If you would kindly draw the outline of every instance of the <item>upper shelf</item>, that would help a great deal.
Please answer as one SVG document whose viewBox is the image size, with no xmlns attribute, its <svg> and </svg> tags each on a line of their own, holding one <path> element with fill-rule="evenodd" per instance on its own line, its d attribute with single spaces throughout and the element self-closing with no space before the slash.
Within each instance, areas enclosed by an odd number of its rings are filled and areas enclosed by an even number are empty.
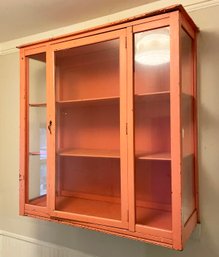
<svg viewBox="0 0 219 257">
<path fill-rule="evenodd" d="M 103 97 L 91 98 L 87 98 L 68 100 L 60 100 L 56 101 L 56 103 L 62 106 L 70 106 L 73 104 L 93 103 L 98 103 L 115 102 L 119 102 L 119 96 L 111 96 L 107 97 Z M 158 92 L 135 94 L 135 99 L 138 101 L 156 101 L 156 100 L 160 101 L 165 100 L 169 100 L 170 95 L 170 91 L 160 91 Z"/>
<path fill-rule="evenodd" d="M 73 104 L 81 104 L 92 103 L 96 103 L 113 102 L 119 102 L 119 96 L 110 96 L 112 97 L 107 97 L 93 98 L 77 99 L 71 100 L 57 101 L 56 103 L 62 106 L 71 106 Z"/>
<path fill-rule="evenodd" d="M 139 102 L 148 101 L 146 102 L 161 101 L 166 101 L 164 100 L 168 101 L 170 98 L 170 91 L 157 91 L 159 92 L 143 93 L 139 93 L 141 94 L 137 93 L 135 95 L 135 101 Z"/>
<path fill-rule="evenodd" d="M 86 98 L 82 99 L 66 100 L 60 100 L 56 101 L 57 104 L 61 106 L 70 106 L 73 104 L 77 104 L 96 103 L 101 103 L 114 102 L 118 103 L 120 98 L 119 96 L 110 96 L 108 97 Z M 160 92 L 156 92 L 135 94 L 135 101 L 138 102 L 143 102 L 145 101 L 150 102 L 165 101 L 169 101 L 170 99 L 170 91 L 158 91 Z M 32 107 L 45 107 L 48 105 L 45 103 L 30 103 L 29 106 Z M 184 99 L 191 98 L 191 96 L 184 94 L 182 94 L 183 98 Z"/>
<path fill-rule="evenodd" d="M 47 151 L 43 150 L 44 151 L 39 151 L 29 152 L 30 155 L 46 155 L 47 153 Z"/>
<path fill-rule="evenodd" d="M 65 150 L 60 150 L 58 154 L 60 155 L 58 156 L 75 157 L 83 157 L 110 158 L 120 158 L 120 154 L 119 150 L 112 150 L 92 149 L 67 149 Z M 165 160 L 170 161 L 171 159 L 170 153 L 163 152 L 151 154 L 143 153 L 136 153 L 136 157 L 137 159 L 148 160 Z"/>
<path fill-rule="evenodd" d="M 116 150 L 108 150 L 90 149 L 68 149 L 64 150 L 60 150 L 59 153 L 60 156 L 79 157 L 94 157 L 111 158 L 120 158 L 120 152 Z"/>
<path fill-rule="evenodd" d="M 169 161 L 171 160 L 171 156 L 169 152 L 162 152 L 149 154 L 145 153 L 141 152 L 143 153 L 136 153 L 136 157 L 137 159 L 146 160 L 162 160 Z"/>
</svg>

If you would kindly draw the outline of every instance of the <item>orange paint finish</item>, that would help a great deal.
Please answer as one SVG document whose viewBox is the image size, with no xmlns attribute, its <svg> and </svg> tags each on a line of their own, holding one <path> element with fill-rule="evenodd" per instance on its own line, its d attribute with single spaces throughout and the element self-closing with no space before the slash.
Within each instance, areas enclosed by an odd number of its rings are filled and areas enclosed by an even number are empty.
<svg viewBox="0 0 219 257">
<path fill-rule="evenodd" d="M 128 206 L 129 210 L 128 215 L 129 225 L 129 229 L 131 232 L 135 232 L 135 192 L 134 186 L 135 182 L 134 169 L 134 97 L 133 76 L 134 78 L 133 71 L 133 60 L 134 56 L 133 49 L 133 27 L 127 27 L 127 85 L 128 89 L 127 94 L 127 125 L 128 135 L 127 150 L 128 148 L 127 157 L 127 163 L 128 163 L 127 167 L 128 189 Z"/>
<path fill-rule="evenodd" d="M 197 29 L 183 8 L 181 6 L 154 12 L 154 16 L 150 15 L 129 19 L 102 27 L 21 47 L 21 82 L 20 183 L 20 214 L 91 229 L 155 244 L 179 250 L 183 248 L 197 221 L 198 199 L 197 195 L 198 187 L 197 157 L 196 96 L 196 48 L 194 42 L 190 51 L 182 47 L 182 27 L 189 34 L 193 43 Z M 169 34 L 170 40 L 170 60 L 163 64 L 147 65 L 139 64 L 135 59 L 138 50 L 137 46 L 139 38 L 157 33 Z M 35 101 L 29 102 L 30 95 Z M 33 109 L 35 116 L 31 117 Z"/>
</svg>

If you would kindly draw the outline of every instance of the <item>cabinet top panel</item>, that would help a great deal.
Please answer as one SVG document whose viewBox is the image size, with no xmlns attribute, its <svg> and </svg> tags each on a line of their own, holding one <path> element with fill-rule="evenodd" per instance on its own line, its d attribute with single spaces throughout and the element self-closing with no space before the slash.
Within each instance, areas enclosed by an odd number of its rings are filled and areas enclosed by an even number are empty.
<svg viewBox="0 0 219 257">
<path fill-rule="evenodd" d="M 33 47 L 37 45 L 41 45 L 49 43 L 52 44 L 57 43 L 61 40 L 70 39 L 74 39 L 70 37 L 79 36 L 83 36 L 84 33 L 90 33 L 90 35 L 95 34 L 101 32 L 105 32 L 104 29 L 107 31 L 110 30 L 125 28 L 126 27 L 132 25 L 131 22 L 140 20 L 146 18 L 153 17 L 158 15 L 162 15 L 166 14 L 168 18 L 168 14 L 175 11 L 179 11 L 184 17 L 191 25 L 194 29 L 194 30 L 198 31 L 198 27 L 195 24 L 182 5 L 175 5 L 153 11 L 152 12 L 144 13 L 140 15 L 134 16 L 120 20 L 90 28 L 73 32 L 73 33 L 66 34 L 52 38 L 47 39 L 29 43 L 30 44 L 26 44 L 16 47 L 19 48 Z"/>
</svg>

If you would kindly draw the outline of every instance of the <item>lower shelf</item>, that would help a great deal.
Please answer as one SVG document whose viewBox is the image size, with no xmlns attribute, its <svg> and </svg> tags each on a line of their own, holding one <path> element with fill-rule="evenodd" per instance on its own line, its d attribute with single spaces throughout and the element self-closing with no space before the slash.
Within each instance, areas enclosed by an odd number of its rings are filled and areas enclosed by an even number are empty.
<svg viewBox="0 0 219 257">
<path fill-rule="evenodd" d="M 47 203 L 47 195 L 42 195 L 44 196 L 40 196 L 33 199 L 29 200 L 29 204 L 38 206 L 42 207 L 46 207 Z"/>
<path fill-rule="evenodd" d="M 56 210 L 65 212 L 74 213 L 85 215 L 111 219 L 116 220 L 121 220 L 121 205 L 118 203 L 114 203 L 106 201 L 103 201 L 91 199 L 85 199 L 73 197 L 68 197 L 60 196 L 56 198 Z"/>
<path fill-rule="evenodd" d="M 73 213 L 104 218 L 116 220 L 121 220 L 121 206 L 117 199 L 115 202 L 103 201 L 92 199 L 85 199 L 73 197 L 60 196 L 56 198 L 56 210 L 69 213 Z M 136 207 L 136 224 L 138 225 L 157 228 L 167 230 L 172 230 L 172 220 L 171 211 L 154 209 L 150 208 L 142 207 Z M 45 206 L 46 201 L 46 197 L 41 197 L 30 201 L 30 204 L 40 206 Z"/>
</svg>

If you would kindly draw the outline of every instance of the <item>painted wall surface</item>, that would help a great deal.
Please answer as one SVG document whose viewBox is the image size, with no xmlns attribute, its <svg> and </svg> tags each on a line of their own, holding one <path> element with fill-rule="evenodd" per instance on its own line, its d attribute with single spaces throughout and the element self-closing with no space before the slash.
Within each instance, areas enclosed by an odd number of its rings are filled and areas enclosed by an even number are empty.
<svg viewBox="0 0 219 257">
<path fill-rule="evenodd" d="M 198 46 L 199 51 L 198 66 L 198 91 L 199 97 L 198 101 L 199 123 L 199 156 L 200 178 L 200 200 L 201 226 L 200 231 L 196 231 L 183 252 L 178 252 L 164 248 L 100 233 L 25 217 L 18 216 L 19 191 L 18 184 L 19 162 L 19 55 L 16 53 L 0 56 L 0 230 L 7 231 L 18 234 L 67 247 L 90 256 L 105 257 L 117 257 L 121 256 L 130 257 L 136 256 L 141 257 L 156 257 L 160 256 L 165 257 L 177 256 L 188 257 L 215 257 L 219 256 L 219 224 L 218 220 L 219 210 L 219 206 L 218 202 L 219 196 L 219 124 L 219 88 L 218 84 L 219 62 L 219 22 L 218 18 L 219 10 L 219 6 L 214 6 L 189 13 L 201 30 Z"/>
</svg>

